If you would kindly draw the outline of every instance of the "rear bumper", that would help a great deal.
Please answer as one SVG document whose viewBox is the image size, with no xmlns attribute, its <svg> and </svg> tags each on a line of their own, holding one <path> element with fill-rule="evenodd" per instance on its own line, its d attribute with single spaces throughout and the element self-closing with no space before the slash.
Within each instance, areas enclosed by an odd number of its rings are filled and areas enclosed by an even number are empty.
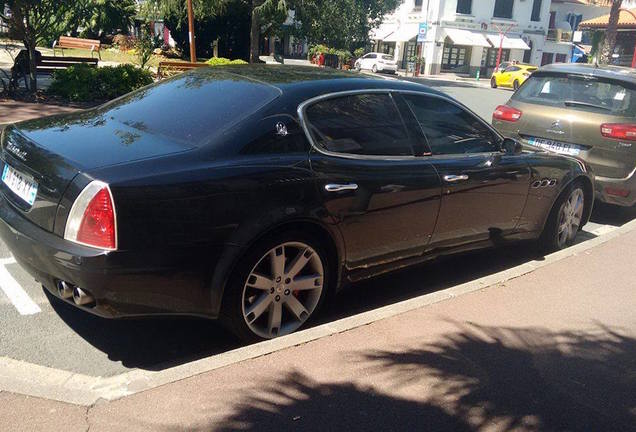
<svg viewBox="0 0 636 432">
<path fill-rule="evenodd" d="M 397 64 L 395 65 L 391 65 L 378 63 L 377 66 L 378 71 L 389 72 L 397 72 L 398 68 Z"/>
<path fill-rule="evenodd" d="M 126 251 L 107 252 L 74 244 L 42 229 L 20 215 L 6 202 L 0 202 L 0 236 L 12 253 L 18 263 L 51 293 L 58 298 L 57 285 L 58 281 L 65 281 L 82 288 L 95 298 L 95 305 L 80 308 L 99 316 L 109 318 L 164 314 L 194 315 L 215 318 L 219 305 L 213 305 L 211 293 L 212 272 L 221 254 L 222 248 L 198 247 L 169 247 L 134 252 Z M 74 305 L 72 300 L 64 300 Z"/>
<path fill-rule="evenodd" d="M 627 177 L 618 179 L 596 176 L 596 195 L 599 200 L 605 203 L 629 207 L 636 205 L 636 169 L 634 169 Z"/>
</svg>

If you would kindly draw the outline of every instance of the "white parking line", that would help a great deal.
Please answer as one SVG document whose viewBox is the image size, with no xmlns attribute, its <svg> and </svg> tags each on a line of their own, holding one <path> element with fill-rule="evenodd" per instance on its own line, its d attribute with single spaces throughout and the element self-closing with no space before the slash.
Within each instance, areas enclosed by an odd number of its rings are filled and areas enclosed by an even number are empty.
<svg viewBox="0 0 636 432">
<path fill-rule="evenodd" d="M 15 264 L 16 262 L 14 258 L 12 257 L 8 257 L 10 258 L 4 258 L 0 259 L 0 265 L 5 266 L 3 265 Z"/>
<path fill-rule="evenodd" d="M 41 310 L 37 304 L 33 301 L 12 276 L 5 266 L 7 264 L 15 263 L 15 261 L 12 257 L 11 259 L 4 259 L 0 261 L 0 288 L 9 299 L 21 315 L 33 315 L 41 312 Z"/>
</svg>

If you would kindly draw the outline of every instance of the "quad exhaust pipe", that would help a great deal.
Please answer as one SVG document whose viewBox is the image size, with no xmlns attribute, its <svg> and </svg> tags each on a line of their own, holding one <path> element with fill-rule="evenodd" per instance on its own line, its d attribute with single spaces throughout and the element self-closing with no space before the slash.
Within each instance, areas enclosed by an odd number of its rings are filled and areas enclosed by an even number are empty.
<svg viewBox="0 0 636 432">
<path fill-rule="evenodd" d="M 90 305 L 95 303 L 94 297 L 84 290 L 65 281 L 59 281 L 57 285 L 58 291 L 59 296 L 64 299 L 68 300 L 72 299 L 75 304 L 79 306 L 85 306 Z"/>
<path fill-rule="evenodd" d="M 73 300 L 77 306 L 84 306 L 93 303 L 94 301 L 93 297 L 89 294 L 80 288 L 79 287 L 75 287 L 72 294 Z"/>
<path fill-rule="evenodd" d="M 58 293 L 61 298 L 66 299 L 70 299 L 73 295 L 73 286 L 68 283 L 64 281 L 59 281 L 58 284 Z"/>
</svg>

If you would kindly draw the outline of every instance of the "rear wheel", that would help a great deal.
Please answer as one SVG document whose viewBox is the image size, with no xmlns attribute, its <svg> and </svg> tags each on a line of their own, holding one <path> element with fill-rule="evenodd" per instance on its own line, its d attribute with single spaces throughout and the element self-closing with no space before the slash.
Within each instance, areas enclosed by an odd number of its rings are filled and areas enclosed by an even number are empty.
<svg viewBox="0 0 636 432">
<path fill-rule="evenodd" d="M 516 79 L 513 83 L 513 88 L 516 92 L 520 86 L 518 79 L 517 81 Z"/>
<path fill-rule="evenodd" d="M 273 338 L 289 334 L 297 330 L 307 322 L 317 311 L 325 296 L 329 273 L 329 265 L 324 249 L 319 241 L 302 233 L 288 233 L 272 236 L 260 242 L 252 248 L 237 267 L 224 296 L 221 318 L 224 324 L 240 338 L 247 341 Z"/>
<path fill-rule="evenodd" d="M 541 239 L 542 245 L 546 251 L 554 251 L 566 248 L 574 244 L 576 237 L 582 226 L 583 217 L 585 206 L 585 194 L 582 185 L 578 182 L 574 182 L 559 198 L 552 209 Z"/>
<path fill-rule="evenodd" d="M 495 77 L 491 78 L 491 83 L 490 81 L 491 87 L 492 88 L 497 88 L 497 83 L 495 78 L 493 78 Z"/>
</svg>

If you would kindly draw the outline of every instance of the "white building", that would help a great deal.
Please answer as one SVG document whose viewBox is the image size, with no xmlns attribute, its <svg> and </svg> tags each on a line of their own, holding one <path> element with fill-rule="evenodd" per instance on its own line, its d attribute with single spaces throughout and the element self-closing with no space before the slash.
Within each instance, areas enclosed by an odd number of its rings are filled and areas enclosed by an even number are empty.
<svg viewBox="0 0 636 432">
<path fill-rule="evenodd" d="M 395 55 L 401 67 L 406 68 L 409 57 L 419 54 L 424 59 L 423 74 L 455 73 L 475 76 L 478 70 L 482 76 L 490 76 L 496 64 L 500 43 L 500 34 L 503 33 L 501 61 L 512 60 L 528 63 L 540 64 L 549 22 L 550 0 L 405 0 L 392 15 L 386 17 L 381 26 L 371 34 L 378 50 Z M 427 23 L 428 28 L 425 42 L 417 44 L 418 23 Z"/>
</svg>

